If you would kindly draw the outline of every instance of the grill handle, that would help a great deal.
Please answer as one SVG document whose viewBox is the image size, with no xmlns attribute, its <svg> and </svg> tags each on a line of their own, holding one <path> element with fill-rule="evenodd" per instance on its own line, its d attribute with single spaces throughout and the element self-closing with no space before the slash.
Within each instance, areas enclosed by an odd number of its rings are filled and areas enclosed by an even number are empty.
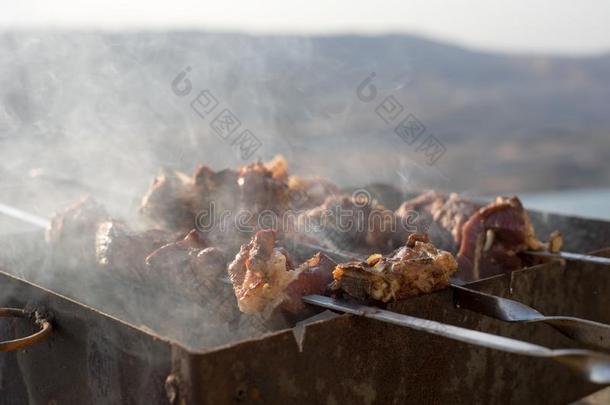
<svg viewBox="0 0 610 405">
<path fill-rule="evenodd" d="M 7 341 L 0 342 L 0 352 L 7 352 L 14 351 L 25 348 L 48 338 L 52 330 L 52 326 L 51 322 L 37 311 L 31 313 L 22 309 L 12 308 L 0 308 L 0 317 L 24 318 L 32 320 L 34 324 L 41 329 L 37 332 L 28 336 Z"/>
</svg>

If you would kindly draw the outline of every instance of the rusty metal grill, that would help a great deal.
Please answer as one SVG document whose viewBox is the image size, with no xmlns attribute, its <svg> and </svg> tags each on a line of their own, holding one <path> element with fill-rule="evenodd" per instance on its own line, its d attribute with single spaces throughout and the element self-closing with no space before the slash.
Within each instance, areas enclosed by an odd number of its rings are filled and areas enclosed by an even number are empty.
<svg viewBox="0 0 610 405">
<path fill-rule="evenodd" d="M 340 316 L 307 325 L 301 350 L 289 325 L 276 326 L 276 330 L 250 338 L 239 334 L 239 324 L 233 341 L 217 342 L 189 330 L 197 318 L 172 317 L 173 308 L 165 308 L 167 316 L 163 325 L 155 324 L 147 311 L 158 310 L 145 291 L 134 290 L 132 286 L 117 287 L 116 295 L 131 294 L 140 303 L 141 312 L 125 314 L 118 301 L 92 307 L 86 305 L 86 297 L 63 297 L 60 280 L 43 278 L 38 270 L 50 265 L 42 247 L 28 242 L 30 251 L 14 254 L 25 242 L 16 237 L 3 241 L 4 256 L 0 276 L 0 306 L 34 309 L 51 314 L 54 329 L 49 339 L 21 351 L 0 354 L 0 404 L 43 403 L 188 403 L 198 404 L 239 403 L 450 403 L 569 403 L 602 388 L 547 360 L 497 352 L 403 328 L 349 316 Z M 472 283 L 470 288 L 520 301 L 550 315 L 570 315 L 610 324 L 610 273 L 600 265 L 557 261 Z M 585 348 L 545 324 L 510 324 L 455 307 L 451 289 L 391 304 L 389 310 L 514 338 L 554 348 Z M 566 249 L 583 253 L 610 245 L 610 223 L 536 213 L 532 213 L 535 224 L 542 234 L 548 229 L 559 229 L 566 237 Z M 0 323 L 0 340 L 35 332 L 31 323 L 3 319 Z M 17 262 L 21 265 L 21 275 L 37 285 L 8 273 Z M 610 257 L 609 249 L 597 253 Z M 32 235 L 22 235 L 29 240 L 37 239 Z M 52 291 L 36 284 L 46 284 Z M 102 281 L 97 287 L 108 287 Z"/>
</svg>

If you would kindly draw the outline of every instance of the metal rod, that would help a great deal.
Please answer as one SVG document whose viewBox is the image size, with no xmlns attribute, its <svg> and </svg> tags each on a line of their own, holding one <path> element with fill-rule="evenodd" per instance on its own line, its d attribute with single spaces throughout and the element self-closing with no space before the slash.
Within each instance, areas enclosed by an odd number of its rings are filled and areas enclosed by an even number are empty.
<svg viewBox="0 0 610 405">
<path fill-rule="evenodd" d="M 535 256 L 546 257 L 579 261 L 606 265 L 610 265 L 610 258 L 562 251 L 558 253 L 553 253 L 545 251 L 524 251 L 523 253 Z M 308 248 L 343 257 L 343 260 L 362 259 L 362 255 L 356 253 L 338 249 L 332 249 L 305 242 L 295 241 L 293 242 L 295 243 Z"/>
<path fill-rule="evenodd" d="M 534 256 L 548 257 L 552 258 L 572 260 L 585 262 L 606 265 L 610 265 L 610 258 L 589 255 L 562 251 L 558 253 L 554 253 L 543 251 L 525 251 L 526 254 Z"/>
<path fill-rule="evenodd" d="M 446 324 L 440 322 L 418 318 L 370 306 L 363 305 L 342 300 L 319 295 L 310 295 L 302 297 L 304 302 L 321 307 L 350 314 L 378 320 L 445 337 L 461 341 L 465 343 L 475 344 L 489 348 L 503 350 L 518 354 L 529 354 L 534 353 L 541 356 L 548 356 L 552 350 L 526 342 Z"/>
<path fill-rule="evenodd" d="M 542 322 L 548 324 L 563 334 L 576 341 L 608 350 L 610 346 L 610 325 L 579 318 L 559 316 L 546 316 L 533 308 L 514 300 L 485 293 L 460 286 L 454 281 L 449 285 L 453 289 L 455 303 L 458 307 L 500 320 L 508 322 L 523 323 Z M 345 259 L 359 257 L 357 253 L 333 250 L 310 244 L 302 244 L 308 249 L 318 249 L 323 252 L 332 253 L 336 256 L 344 256 Z"/>
<path fill-rule="evenodd" d="M 30 224 L 42 228 L 48 228 L 50 224 L 50 221 L 46 219 L 19 209 L 11 206 L 0 203 L 0 213 L 1 213 L 16 219 Z"/>
<path fill-rule="evenodd" d="M 468 310 L 503 321 L 523 324 L 539 322 L 548 324 L 566 336 L 576 341 L 610 351 L 610 325 L 579 318 L 563 316 L 546 316 L 533 308 L 514 300 L 485 293 L 460 286 L 452 285 L 454 296 L 454 301 L 457 307 Z"/>
<path fill-rule="evenodd" d="M 381 309 L 318 295 L 303 296 L 303 301 L 312 305 L 397 325 L 478 346 L 510 353 L 529 356 L 553 359 L 571 367 L 586 377 L 589 381 L 600 384 L 610 384 L 610 356 L 601 353 L 585 350 L 553 350 L 545 347 L 514 339 L 446 324 L 440 322 L 418 318 Z"/>
</svg>

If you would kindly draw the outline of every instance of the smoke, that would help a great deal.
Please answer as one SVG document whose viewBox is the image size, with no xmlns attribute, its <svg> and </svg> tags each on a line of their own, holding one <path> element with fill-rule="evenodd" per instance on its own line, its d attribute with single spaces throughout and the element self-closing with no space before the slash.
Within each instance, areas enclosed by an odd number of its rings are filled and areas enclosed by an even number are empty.
<svg viewBox="0 0 610 405">
<path fill-rule="evenodd" d="M 217 169 L 245 164 L 238 149 L 224 141 L 209 127 L 214 116 L 202 118 L 189 105 L 199 91 L 208 90 L 242 122 L 238 131 L 248 128 L 261 142 L 261 148 L 247 160 L 267 159 L 278 153 L 286 155 L 295 171 L 325 175 L 347 185 L 377 180 L 395 180 L 396 176 L 379 162 L 346 165 L 329 158 L 340 148 L 347 156 L 356 151 L 356 161 L 369 160 L 366 155 L 375 148 L 386 149 L 383 145 L 403 147 L 390 128 L 384 128 L 376 119 L 373 105 L 363 105 L 355 96 L 355 88 L 370 71 L 377 70 L 377 85 L 382 95 L 409 85 L 411 73 L 407 55 L 403 56 L 399 73 L 377 65 L 372 55 L 353 53 L 358 43 L 346 40 L 315 40 L 305 37 L 260 37 L 192 32 L 101 34 L 94 33 L 42 31 L 38 32 L 6 32 L 0 35 L 0 55 L 4 62 L 0 69 L 0 129 L 2 182 L 18 185 L 34 194 L 27 197 L 8 195 L 9 201 L 47 216 L 83 191 L 90 192 L 123 215 L 131 216 L 136 202 L 161 164 L 189 172 L 202 161 Z M 171 92 L 171 82 L 187 66 L 191 68 L 188 78 L 194 87 L 191 95 L 182 98 Z M 399 155 L 388 156 L 390 162 L 398 164 Z"/>
<path fill-rule="evenodd" d="M 375 116 L 374 105 L 363 104 L 356 96 L 357 85 L 373 70 L 377 75 L 375 86 L 382 95 L 406 90 L 412 78 L 407 55 L 396 55 L 398 70 L 380 66 L 372 55 L 358 51 L 359 42 L 345 38 L 264 37 L 196 32 L 114 33 L 40 31 L 0 33 L 0 185 L 0 203 L 46 218 L 88 193 L 105 206 L 112 217 L 123 219 L 136 229 L 149 227 L 136 212 L 141 198 L 161 166 L 190 173 L 201 162 L 217 169 L 235 167 L 280 153 L 287 157 L 293 173 L 325 176 L 345 186 L 383 180 L 400 185 L 396 170 L 406 158 L 402 153 L 375 158 L 376 153 L 404 143 Z M 192 344 L 216 344 L 238 336 L 222 325 L 208 325 L 201 309 L 169 302 L 148 302 L 163 311 L 142 311 L 143 304 L 134 299 L 129 287 L 95 274 L 93 267 L 82 269 L 80 274 L 58 274 L 55 261 L 32 266 L 13 261 L 11 271 L 96 307 L 127 316 L 132 322 L 156 328 L 167 324 L 168 313 L 199 325 L 178 334 L 183 338 L 199 339 Z M 16 256 L 18 250 L 34 251 L 43 256 L 46 252 L 32 226 L 1 216 L 4 234 L 25 233 L 20 245 L 5 250 L 6 256 Z M 218 113 L 227 109 L 241 124 L 232 135 L 215 132 L 213 122 Z M 219 105 L 207 115 L 196 112 L 192 102 L 203 90 L 212 95 Z M 244 154 L 243 145 L 231 138 L 247 129 L 261 144 L 252 154 Z M 176 92 L 173 83 L 186 84 L 188 80 L 189 92 Z M 255 324 L 254 329 L 265 331 L 265 325 Z M 169 327 L 166 334 L 178 333 Z"/>
</svg>

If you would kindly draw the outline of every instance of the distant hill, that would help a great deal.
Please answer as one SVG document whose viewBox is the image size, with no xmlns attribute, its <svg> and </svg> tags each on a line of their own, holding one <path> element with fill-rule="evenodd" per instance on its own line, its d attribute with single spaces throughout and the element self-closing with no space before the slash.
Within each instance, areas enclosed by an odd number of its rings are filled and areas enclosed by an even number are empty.
<svg viewBox="0 0 610 405">
<path fill-rule="evenodd" d="M 195 32 L 148 32 L 120 33 L 32 31 L 0 33 L 0 165 L 15 174 L 38 168 L 49 173 L 115 189 L 141 192 L 160 163 L 190 171 L 200 161 L 218 168 L 243 163 L 237 147 L 220 138 L 209 126 L 213 117 L 200 118 L 188 104 L 201 90 L 209 89 L 219 102 L 219 109 L 227 107 L 241 120 L 241 129 L 249 128 L 263 144 L 250 159 L 267 158 L 280 151 L 289 157 L 296 172 L 323 174 L 350 185 L 376 181 L 390 182 L 406 189 L 436 187 L 478 194 L 607 185 L 610 180 L 610 55 L 582 58 L 486 53 L 406 35 L 366 36 L 256 36 Z M 393 132 L 396 122 L 412 113 L 430 133 L 443 143 L 447 153 L 431 168 L 416 143 L 408 145 Z M 393 96 L 405 108 L 395 123 L 386 124 L 374 111 L 386 96 Z M 188 96 L 179 97 L 171 91 L 171 81 L 187 66 L 193 90 Z M 377 99 L 365 103 L 356 96 L 359 84 L 373 72 Z"/>
</svg>

